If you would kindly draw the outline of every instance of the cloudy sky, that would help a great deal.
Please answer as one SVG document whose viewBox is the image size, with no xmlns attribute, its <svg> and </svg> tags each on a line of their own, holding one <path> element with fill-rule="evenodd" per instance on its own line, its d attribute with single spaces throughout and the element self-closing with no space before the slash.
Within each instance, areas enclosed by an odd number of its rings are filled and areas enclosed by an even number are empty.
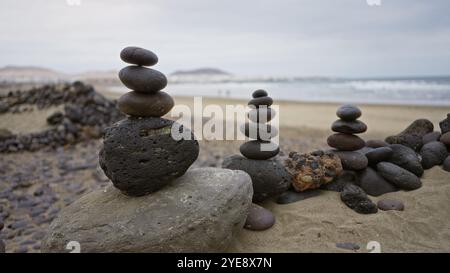
<svg viewBox="0 0 450 273">
<path fill-rule="evenodd" d="M 0 0 L 0 65 L 26 65 L 43 66 L 71 73 L 91 70 L 118 69 L 124 65 L 118 58 L 121 48 L 128 45 L 139 45 L 152 50 L 159 55 L 160 61 L 156 68 L 168 74 L 174 70 L 204 67 L 217 67 L 238 75 L 295 76 L 349 76 L 354 77 L 379 76 L 450 75 L 450 0 L 382 0 L 380 7 L 369 6 L 365 0 L 188 0 Z M 81 1 L 81 5 L 71 5 L 67 3 Z"/>
</svg>

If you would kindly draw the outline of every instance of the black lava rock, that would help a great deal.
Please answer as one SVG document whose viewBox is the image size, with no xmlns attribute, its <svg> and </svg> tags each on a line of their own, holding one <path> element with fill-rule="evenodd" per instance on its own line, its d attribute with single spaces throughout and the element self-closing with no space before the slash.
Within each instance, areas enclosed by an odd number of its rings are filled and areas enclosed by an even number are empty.
<svg viewBox="0 0 450 273">
<path fill-rule="evenodd" d="M 107 177 L 111 179 L 115 187 L 119 189 L 127 195 L 136 196 L 141 196 L 156 191 L 178 177 L 183 175 L 192 163 L 197 159 L 199 152 L 198 142 L 194 138 L 193 134 L 187 129 L 180 126 L 181 130 L 187 130 L 183 133 L 191 136 L 191 140 L 175 140 L 171 135 L 171 126 L 176 125 L 174 121 L 158 118 L 150 118 L 128 118 L 123 120 L 111 127 L 107 128 L 104 138 L 104 145 L 100 152 L 100 164 Z"/>
<path fill-rule="evenodd" d="M 291 177 L 284 167 L 283 164 L 276 159 L 264 160 L 252 160 L 239 155 L 234 155 L 224 159 L 222 165 L 223 168 L 235 170 L 241 170 L 247 172 L 252 179 L 254 193 L 253 196 L 253 202 L 259 202 L 282 193 L 288 189 L 291 182 Z"/>
<path fill-rule="evenodd" d="M 426 134 L 433 132 L 434 126 L 432 122 L 426 119 L 418 119 L 411 124 L 403 131 L 397 135 L 393 136 L 386 137 L 386 142 L 393 144 L 401 144 L 411 148 L 416 151 L 419 151 L 423 144 L 422 139 Z"/>
<path fill-rule="evenodd" d="M 448 113 L 447 116 L 447 118 L 441 121 L 439 124 L 441 131 L 442 134 L 444 134 L 448 132 L 450 132 L 450 113 Z"/>
<path fill-rule="evenodd" d="M 335 180 L 329 183 L 325 184 L 321 186 L 321 189 L 330 191 L 341 192 L 347 184 L 352 184 L 359 185 L 360 183 L 359 178 L 356 172 L 348 170 L 344 170 Z"/>
<path fill-rule="evenodd" d="M 420 153 L 422 160 L 421 162 L 424 169 L 429 169 L 437 165 L 441 165 L 444 161 L 448 155 L 447 149 L 445 145 L 441 142 L 437 141 L 433 141 L 435 142 L 430 142 L 424 145 L 421 150 Z"/>
<path fill-rule="evenodd" d="M 382 176 L 389 182 L 393 184 L 397 187 L 401 189 L 408 190 L 414 190 L 420 188 L 422 185 L 422 183 L 418 177 L 412 173 L 394 164 L 387 162 L 379 162 L 377 166 L 378 173 Z"/>
<path fill-rule="evenodd" d="M 365 214 L 369 214 L 376 213 L 378 210 L 377 206 L 371 201 L 363 190 L 359 187 L 353 184 L 347 184 L 344 188 L 340 195 L 341 199 L 347 206 L 353 210 L 358 213 Z"/>
<path fill-rule="evenodd" d="M 367 152 L 365 155 L 367 157 L 369 165 L 375 165 L 380 162 L 384 161 L 388 161 L 392 155 L 393 154 L 393 150 L 391 148 L 387 147 L 379 147 Z"/>
<path fill-rule="evenodd" d="M 368 167 L 360 173 L 359 179 L 360 181 L 360 187 L 368 194 L 372 196 L 379 196 L 386 193 L 398 191 L 396 187 L 387 181 L 372 168 Z"/>
<path fill-rule="evenodd" d="M 64 118 L 64 117 L 63 113 L 59 112 L 56 112 L 47 117 L 47 123 L 51 125 L 56 125 L 61 124 Z"/>
<path fill-rule="evenodd" d="M 424 171 L 420 161 L 419 157 L 414 150 L 406 146 L 398 144 L 394 144 L 389 146 L 393 152 L 391 156 L 388 161 L 401 167 L 415 174 L 416 176 L 421 177 Z"/>
</svg>

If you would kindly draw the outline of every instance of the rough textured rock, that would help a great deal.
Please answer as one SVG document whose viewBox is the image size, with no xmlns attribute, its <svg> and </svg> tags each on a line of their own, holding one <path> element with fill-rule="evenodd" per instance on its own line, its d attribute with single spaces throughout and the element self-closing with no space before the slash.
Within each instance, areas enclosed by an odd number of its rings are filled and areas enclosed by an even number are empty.
<svg viewBox="0 0 450 273">
<path fill-rule="evenodd" d="M 132 46 L 130 46 L 123 49 L 120 54 L 120 57 L 124 62 L 137 65 L 144 66 L 150 66 L 154 65 L 158 62 L 158 58 L 156 54 L 149 50 L 138 47 Z"/>
<path fill-rule="evenodd" d="M 425 135 L 422 138 L 422 142 L 424 146 L 427 143 L 435 141 L 439 141 L 440 137 L 441 137 L 441 133 L 436 131 L 429 133 Z"/>
<path fill-rule="evenodd" d="M 394 210 L 403 211 L 404 209 L 404 205 L 402 201 L 393 199 L 385 199 L 378 201 L 377 205 L 379 209 L 386 211 L 389 210 Z"/>
<path fill-rule="evenodd" d="M 349 134 L 355 134 L 364 133 L 367 129 L 367 125 L 359 120 L 349 121 L 340 120 L 336 120 L 332 125 L 331 129 L 335 132 Z"/>
<path fill-rule="evenodd" d="M 288 189 L 291 182 L 291 177 L 284 167 L 277 159 L 263 160 L 252 160 L 239 155 L 234 155 L 224 159 L 222 165 L 223 168 L 235 170 L 242 170 L 248 173 L 252 179 L 254 193 L 253 196 L 253 202 L 259 202 L 282 193 Z"/>
<path fill-rule="evenodd" d="M 450 156 L 448 156 L 444 161 L 443 165 L 443 169 L 448 172 L 450 172 Z"/>
<path fill-rule="evenodd" d="M 390 144 L 382 140 L 370 140 L 366 141 L 366 146 L 372 148 L 377 148 L 390 146 L 388 145 Z"/>
<path fill-rule="evenodd" d="M 119 98 L 118 102 L 118 106 L 121 111 L 126 114 L 131 116 L 144 117 L 160 117 L 168 113 L 172 109 L 174 105 L 174 101 L 171 96 L 164 92 L 158 92 L 154 94 L 148 94 L 140 93 L 133 91 L 124 94 Z"/>
<path fill-rule="evenodd" d="M 360 187 L 368 194 L 372 196 L 379 196 L 383 194 L 391 192 L 395 192 L 397 189 L 396 187 L 387 181 L 372 168 L 368 167 L 360 173 L 360 178 L 359 176 L 360 183 Z"/>
<path fill-rule="evenodd" d="M 285 162 L 286 169 L 292 177 L 292 185 L 296 191 L 304 191 L 308 189 L 312 189 L 319 188 L 321 185 L 329 183 L 342 172 L 342 166 L 338 157 L 332 153 L 314 154 L 316 153 L 303 154 L 299 154 L 295 152 L 291 152 Z"/>
<path fill-rule="evenodd" d="M 327 142 L 329 146 L 337 149 L 343 151 L 351 151 L 358 150 L 364 147 L 366 145 L 365 144 L 364 140 L 359 137 L 355 135 L 344 134 L 340 133 L 335 133 L 337 134 L 330 135 L 327 140 Z"/>
<path fill-rule="evenodd" d="M 378 173 L 382 176 L 389 182 L 393 184 L 397 187 L 401 189 L 408 190 L 414 190 L 420 188 L 422 184 L 421 180 L 415 175 L 407 170 L 404 169 L 394 164 L 387 162 L 379 162 L 377 166 Z"/>
<path fill-rule="evenodd" d="M 409 147 L 416 151 L 419 151 L 423 144 L 422 141 L 423 136 L 429 133 L 433 132 L 434 127 L 432 122 L 426 119 L 418 119 L 411 124 L 403 131 L 397 135 L 393 136 L 386 137 L 386 142 L 393 144 L 401 144 Z"/>
<path fill-rule="evenodd" d="M 365 214 L 369 214 L 376 213 L 378 210 L 376 205 L 369 199 L 364 191 L 359 187 L 353 184 L 347 184 L 344 188 L 340 195 L 341 199 L 347 206 L 353 210 L 358 213 Z"/>
<path fill-rule="evenodd" d="M 423 174 L 423 168 L 421 164 L 420 159 L 416 152 L 410 148 L 406 146 L 398 144 L 395 144 L 388 146 L 392 149 L 393 153 L 388 161 L 397 165 L 413 173 L 417 176 L 421 177 Z"/>
<path fill-rule="evenodd" d="M 320 195 L 322 193 L 318 190 L 309 190 L 302 192 L 297 192 L 289 190 L 279 196 L 276 201 L 277 204 L 288 204 L 296 202 Z"/>
<path fill-rule="evenodd" d="M 367 157 L 369 165 L 375 165 L 380 162 L 384 161 L 388 161 L 392 155 L 393 154 L 393 150 L 391 148 L 387 147 L 378 147 L 380 148 L 376 148 L 366 153 L 365 156 Z"/>
<path fill-rule="evenodd" d="M 244 228 L 251 230 L 259 231 L 266 230 L 273 226 L 275 223 L 275 218 L 272 212 L 256 204 L 251 204 L 249 212 L 245 223 Z"/>
<path fill-rule="evenodd" d="M 358 185 L 360 184 L 359 178 L 356 172 L 354 171 L 344 170 L 337 178 L 330 183 L 325 184 L 321 186 L 321 189 L 330 191 L 341 192 L 348 183 Z"/>
<path fill-rule="evenodd" d="M 363 154 L 358 152 L 352 151 L 341 151 L 333 150 L 333 153 L 337 155 L 340 158 L 343 169 L 348 170 L 361 170 L 367 167 L 368 165 L 368 161 L 367 157 Z"/>
<path fill-rule="evenodd" d="M 440 137 L 439 141 L 441 142 L 448 147 L 450 146 L 450 132 L 448 132 L 444 134 Z"/>
<path fill-rule="evenodd" d="M 119 74 L 119 78 L 124 85 L 128 88 L 135 91 L 143 93 L 148 93 L 152 94 L 157 92 L 165 88 L 167 84 L 167 80 L 166 76 L 162 73 L 156 70 L 148 68 L 137 66 L 128 66 L 120 70 Z"/>
<path fill-rule="evenodd" d="M 358 119 L 361 115 L 362 114 L 360 109 L 357 107 L 353 105 L 344 105 L 340 107 L 337 110 L 336 114 L 340 119 L 348 121 L 352 121 Z"/>
<path fill-rule="evenodd" d="M 69 241 L 78 241 L 81 245 L 81 252 L 221 252 L 226 250 L 233 236 L 243 228 L 250 207 L 252 196 L 252 186 L 250 177 L 245 172 L 213 168 L 192 169 L 183 176 L 175 180 L 168 186 L 150 195 L 137 198 L 126 196 L 111 186 L 89 193 L 62 210 L 56 220 L 50 225 L 48 233 L 43 241 L 42 248 L 43 252 L 67 252 L 66 245 Z"/>
<path fill-rule="evenodd" d="M 107 128 L 104 138 L 104 146 L 100 152 L 100 164 L 105 173 L 112 181 L 115 186 L 126 194 L 136 196 L 147 194 L 156 191 L 176 178 L 183 175 L 192 163 L 197 159 L 199 152 L 198 142 L 194 138 L 193 134 L 191 133 L 192 140 L 176 140 L 172 138 L 171 131 L 174 121 L 158 118 L 128 118 L 123 120 L 111 127 Z M 183 129 L 189 132 L 188 128 Z"/>
<path fill-rule="evenodd" d="M 448 155 L 447 149 L 445 145 L 441 142 L 437 141 L 433 141 L 435 142 L 430 142 L 424 145 L 421 150 L 420 153 L 422 160 L 421 162 L 424 169 L 429 169 L 437 165 L 441 165 L 444 161 Z"/>
<path fill-rule="evenodd" d="M 263 160 L 271 158 L 275 156 L 279 153 L 279 146 L 272 142 L 264 142 L 256 140 L 252 141 L 251 141 L 244 143 L 240 146 L 240 150 L 241 154 L 247 158 L 252 159 L 259 160 Z M 267 144 L 270 149 L 268 150 L 262 150 L 261 144 L 262 146 L 263 144 Z"/>
<path fill-rule="evenodd" d="M 448 113 L 447 116 L 447 118 L 441 121 L 440 121 L 439 125 L 441 130 L 441 133 L 444 134 L 448 132 L 450 132 L 450 113 Z"/>
</svg>

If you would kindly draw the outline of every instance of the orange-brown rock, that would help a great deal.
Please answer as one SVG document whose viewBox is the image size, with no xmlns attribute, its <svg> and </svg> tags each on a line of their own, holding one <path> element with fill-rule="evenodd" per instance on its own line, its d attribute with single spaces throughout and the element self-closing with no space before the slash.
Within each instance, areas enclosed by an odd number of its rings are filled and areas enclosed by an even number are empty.
<svg viewBox="0 0 450 273">
<path fill-rule="evenodd" d="M 318 188 L 322 185 L 332 182 L 334 178 L 338 176 L 343 170 L 339 157 L 331 153 L 321 151 L 317 151 L 306 154 L 299 154 L 296 152 L 291 152 L 288 159 L 285 160 L 285 167 L 292 177 L 292 184 L 295 190 L 300 192 L 305 190 Z"/>
</svg>

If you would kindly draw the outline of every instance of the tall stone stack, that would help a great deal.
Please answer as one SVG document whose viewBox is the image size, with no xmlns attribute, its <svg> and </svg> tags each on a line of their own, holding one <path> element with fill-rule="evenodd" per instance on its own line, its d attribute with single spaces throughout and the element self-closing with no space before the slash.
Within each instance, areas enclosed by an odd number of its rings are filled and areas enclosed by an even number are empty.
<svg viewBox="0 0 450 273">
<path fill-rule="evenodd" d="M 240 151 L 242 155 L 249 159 L 260 160 L 265 160 L 276 156 L 279 152 L 279 148 L 275 143 L 271 142 L 271 138 L 278 136 L 278 130 L 272 126 L 265 123 L 268 122 L 276 115 L 275 110 L 269 107 L 274 103 L 272 99 L 265 90 L 256 90 L 252 95 L 253 99 L 249 101 L 248 105 L 253 108 L 248 114 L 248 117 L 251 122 L 247 122 L 241 126 L 241 130 L 247 138 L 256 139 L 245 143 L 240 146 Z M 263 145 L 267 145 L 264 149 Z"/>
<path fill-rule="evenodd" d="M 358 120 L 362 113 L 358 107 L 351 105 L 344 105 L 339 107 L 336 114 L 339 118 L 332 125 L 331 129 L 336 133 L 328 137 L 327 141 L 328 145 L 336 149 L 335 153 L 341 158 L 342 167 L 346 170 L 361 170 L 366 168 L 368 164 L 367 158 L 361 153 L 355 152 L 365 147 L 365 141 L 356 135 L 363 133 L 367 130 L 366 124 Z"/>
<path fill-rule="evenodd" d="M 247 104 L 253 109 L 247 114 L 250 121 L 241 126 L 241 130 L 248 138 L 255 139 L 242 144 L 240 148 L 241 155 L 235 155 L 225 158 L 222 165 L 223 168 L 235 170 L 242 170 L 249 174 L 252 180 L 253 188 L 253 202 L 257 203 L 274 196 L 281 194 L 287 190 L 291 182 L 291 177 L 282 164 L 275 156 L 279 153 L 279 147 L 270 140 L 277 135 L 279 131 L 274 127 L 267 124 L 276 114 L 274 110 L 269 107 L 274 103 L 265 90 L 256 90 L 252 95 L 253 99 Z M 246 221 L 245 228 L 253 230 L 264 230 L 270 228 L 275 222 L 275 218 L 271 212 L 253 203 Z"/>
<path fill-rule="evenodd" d="M 119 73 L 119 77 L 125 86 L 133 90 L 120 97 L 118 103 L 119 109 L 129 116 L 106 130 L 103 147 L 100 152 L 100 164 L 105 173 L 111 180 L 116 188 L 120 189 L 124 194 L 132 196 L 141 196 L 158 190 L 176 178 L 182 176 L 199 155 L 199 146 L 192 133 L 190 141 L 184 139 L 177 141 L 171 136 L 171 129 L 174 122 L 160 117 L 169 112 L 175 104 L 172 97 L 161 90 L 167 86 L 167 80 L 164 74 L 156 70 L 145 67 L 155 65 L 158 61 L 158 57 L 151 51 L 136 47 L 128 47 L 122 50 L 120 56 L 123 61 L 132 64 L 122 69 Z M 189 130 L 181 126 L 181 130 Z"/>
</svg>

